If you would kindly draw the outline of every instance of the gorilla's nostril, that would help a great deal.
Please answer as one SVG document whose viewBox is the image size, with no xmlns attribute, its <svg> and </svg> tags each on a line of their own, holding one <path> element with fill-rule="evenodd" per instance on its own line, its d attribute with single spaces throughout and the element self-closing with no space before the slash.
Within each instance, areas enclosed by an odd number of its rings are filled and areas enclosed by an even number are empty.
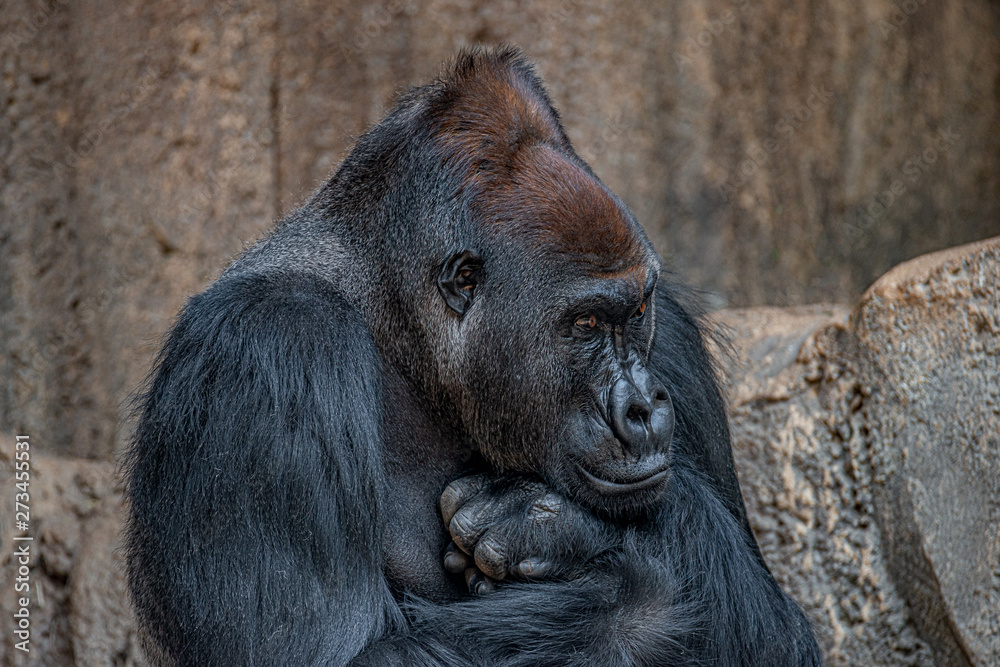
<svg viewBox="0 0 1000 667">
<path fill-rule="evenodd" d="M 626 419 L 632 423 L 642 425 L 643 427 L 649 422 L 650 416 L 650 411 L 646 407 L 639 404 L 632 404 L 629 408 L 626 414 Z"/>
</svg>

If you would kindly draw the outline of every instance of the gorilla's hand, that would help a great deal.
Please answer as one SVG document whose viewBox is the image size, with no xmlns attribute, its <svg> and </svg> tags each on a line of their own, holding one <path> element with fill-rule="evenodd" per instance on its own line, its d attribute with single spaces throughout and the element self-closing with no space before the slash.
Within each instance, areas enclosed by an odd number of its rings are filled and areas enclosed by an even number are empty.
<svg viewBox="0 0 1000 667">
<path fill-rule="evenodd" d="M 544 483 L 515 476 L 497 477 L 481 474 L 461 478 L 448 486 L 440 498 L 441 513 L 453 540 L 445 551 L 444 566 L 448 572 L 464 573 L 470 592 L 482 595 L 494 591 L 495 581 L 503 579 L 536 580 L 572 577 L 582 572 L 584 564 L 610 547 L 609 537 L 602 522 L 585 510 L 548 488 Z"/>
</svg>

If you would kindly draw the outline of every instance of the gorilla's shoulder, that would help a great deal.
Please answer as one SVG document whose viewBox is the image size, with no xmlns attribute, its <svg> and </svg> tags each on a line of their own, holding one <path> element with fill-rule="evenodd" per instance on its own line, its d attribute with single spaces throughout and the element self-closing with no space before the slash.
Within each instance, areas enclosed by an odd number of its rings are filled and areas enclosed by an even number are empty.
<svg viewBox="0 0 1000 667">
<path fill-rule="evenodd" d="M 178 328 L 185 333 L 204 341 L 227 347 L 238 345 L 240 341 L 252 341 L 253 347 L 282 347 L 286 353 L 317 351 L 315 347 L 331 345 L 354 347 L 370 347 L 371 334 L 357 311 L 332 283 L 316 276 L 297 272 L 275 272 L 271 273 L 246 273 L 224 276 L 203 292 L 190 299 L 178 323 Z"/>
<path fill-rule="evenodd" d="M 216 317 L 223 315 L 262 318 L 262 324 L 266 321 L 275 322 L 275 318 L 281 318 L 283 322 L 290 323 L 302 318 L 345 319 L 356 319 L 358 314 L 333 284 L 316 276 L 298 272 L 278 272 L 274 273 L 244 273 L 224 277 L 213 284 L 203 292 L 191 298 L 187 307 L 193 314 Z"/>
</svg>

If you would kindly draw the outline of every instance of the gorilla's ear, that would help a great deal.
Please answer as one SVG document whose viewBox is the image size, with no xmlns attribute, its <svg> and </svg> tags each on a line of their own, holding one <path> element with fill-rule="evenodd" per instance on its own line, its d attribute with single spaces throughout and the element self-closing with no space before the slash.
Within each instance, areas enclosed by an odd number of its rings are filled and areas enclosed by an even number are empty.
<svg viewBox="0 0 1000 667">
<path fill-rule="evenodd" d="M 447 305 L 460 316 L 464 315 L 472 303 L 480 269 L 482 265 L 481 257 L 474 251 L 466 249 L 451 255 L 444 264 L 437 281 L 438 288 Z"/>
</svg>

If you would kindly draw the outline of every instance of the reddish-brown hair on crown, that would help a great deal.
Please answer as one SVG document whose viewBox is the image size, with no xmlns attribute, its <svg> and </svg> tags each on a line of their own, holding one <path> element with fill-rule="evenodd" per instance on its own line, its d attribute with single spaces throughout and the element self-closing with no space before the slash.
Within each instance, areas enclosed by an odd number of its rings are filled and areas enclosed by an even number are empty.
<svg viewBox="0 0 1000 667">
<path fill-rule="evenodd" d="M 432 140 L 446 164 L 459 172 L 463 187 L 471 196 L 475 213 L 498 232 L 539 247 L 575 256 L 600 270 L 616 271 L 641 262 L 645 252 L 644 233 L 576 155 L 562 127 L 558 115 L 531 64 L 515 47 L 501 46 L 495 49 L 471 49 L 462 53 L 435 85 L 426 107 Z"/>
<path fill-rule="evenodd" d="M 432 98 L 429 111 L 432 132 L 448 159 L 476 172 L 502 169 L 521 148 L 545 142 L 571 151 L 569 142 L 553 107 L 533 67 L 518 49 L 507 44 L 494 49 L 473 48 L 463 51 L 443 76 L 436 81 L 438 92 Z"/>
</svg>

